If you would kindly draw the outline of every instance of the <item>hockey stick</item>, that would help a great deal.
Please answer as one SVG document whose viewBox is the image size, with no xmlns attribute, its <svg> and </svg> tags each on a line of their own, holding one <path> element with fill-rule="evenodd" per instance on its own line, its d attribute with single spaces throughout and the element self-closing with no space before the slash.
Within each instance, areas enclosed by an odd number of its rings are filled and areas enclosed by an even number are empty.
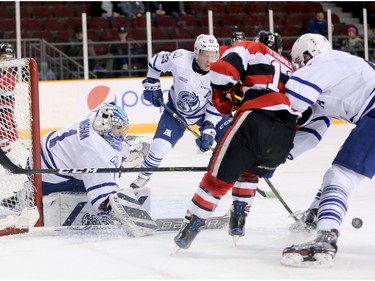
<svg viewBox="0 0 375 281">
<path fill-rule="evenodd" d="M 264 178 L 264 179 L 272 191 L 278 199 L 288 212 L 292 218 L 296 221 L 298 221 L 294 214 L 287 204 L 283 199 L 277 190 L 273 185 L 268 178 Z"/>
<path fill-rule="evenodd" d="M 135 168 L 122 168 L 124 167 L 116 168 L 73 168 L 51 169 L 26 169 L 16 165 L 8 158 L 4 152 L 0 148 L 0 163 L 5 169 L 14 174 L 79 174 L 102 173 L 112 173 L 133 172 L 202 172 L 207 171 L 207 167 L 168 167 L 146 168 L 141 168 L 143 167 Z"/>
<path fill-rule="evenodd" d="M 76 226 L 59 226 L 37 227 L 32 227 L 10 228 L 0 230 L 0 236 L 9 235 L 23 233 L 38 233 L 61 232 L 74 232 L 97 231 L 103 231 L 127 230 L 121 225 L 80 225 Z M 182 226 L 183 222 L 183 218 L 163 218 L 157 219 L 155 221 L 158 227 L 157 232 L 174 231 L 178 231 Z M 227 227 L 229 222 L 229 216 L 227 214 L 223 216 L 211 217 L 207 219 L 205 226 L 203 226 L 203 229 L 219 229 Z"/>
</svg>

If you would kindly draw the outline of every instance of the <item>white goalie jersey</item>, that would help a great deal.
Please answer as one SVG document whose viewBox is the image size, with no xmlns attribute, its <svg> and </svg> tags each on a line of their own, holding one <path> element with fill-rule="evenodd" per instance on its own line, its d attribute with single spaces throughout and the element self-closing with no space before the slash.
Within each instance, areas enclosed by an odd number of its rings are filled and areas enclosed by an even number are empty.
<svg viewBox="0 0 375 281">
<path fill-rule="evenodd" d="M 123 143 L 123 148 L 121 152 L 115 149 L 101 136 L 94 130 L 92 125 L 95 115 L 93 114 L 86 119 L 74 125 L 50 133 L 41 139 L 42 168 L 52 169 L 71 168 L 119 168 L 125 158 L 130 158 L 133 167 L 140 164 L 144 160 L 144 155 L 147 151 L 148 145 L 144 145 L 142 138 L 130 136 Z M 78 180 L 82 180 L 86 188 L 89 201 L 96 210 L 106 197 L 101 195 L 114 193 L 119 190 L 116 179 L 116 174 L 110 173 L 96 173 L 92 174 L 71 174 L 67 175 L 57 174 L 42 174 L 42 181 L 47 183 L 56 184 L 66 181 L 73 177 Z M 138 153 L 136 157 L 132 156 L 133 152 Z"/>
<path fill-rule="evenodd" d="M 147 77 L 159 79 L 161 73 L 170 72 L 173 74 L 173 85 L 170 90 L 169 94 L 178 113 L 184 117 L 188 124 L 195 124 L 204 115 L 206 120 L 215 125 L 221 120 L 222 116 L 213 105 L 211 102 L 212 89 L 210 85 L 210 72 L 206 73 L 199 73 L 194 70 L 193 65 L 195 54 L 192 52 L 182 49 L 178 49 L 173 52 L 168 52 L 162 51 L 153 56 L 150 62 Z"/>
</svg>

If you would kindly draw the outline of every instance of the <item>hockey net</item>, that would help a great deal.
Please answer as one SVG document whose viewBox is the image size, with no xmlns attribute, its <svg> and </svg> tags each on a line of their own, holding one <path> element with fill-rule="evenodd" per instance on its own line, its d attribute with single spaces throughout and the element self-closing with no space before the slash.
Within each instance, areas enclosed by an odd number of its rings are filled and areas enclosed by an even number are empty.
<svg viewBox="0 0 375 281">
<path fill-rule="evenodd" d="M 17 165 L 26 168 L 33 168 L 40 169 L 40 137 L 39 114 L 38 81 L 38 69 L 35 60 L 30 58 L 16 59 L 5 61 L 0 61 L 0 148 L 10 160 Z M 41 179 L 40 175 L 28 175 L 12 174 L 0 164 L 0 235 L 14 234 L 22 232 L 22 227 L 35 226 L 39 226 L 43 224 L 42 211 Z"/>
</svg>

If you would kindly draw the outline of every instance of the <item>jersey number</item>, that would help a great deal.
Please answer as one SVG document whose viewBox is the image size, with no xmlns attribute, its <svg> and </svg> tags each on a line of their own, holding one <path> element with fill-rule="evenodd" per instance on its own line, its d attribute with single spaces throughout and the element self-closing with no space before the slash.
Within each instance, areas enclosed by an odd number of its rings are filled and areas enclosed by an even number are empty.
<svg viewBox="0 0 375 281">
<path fill-rule="evenodd" d="M 277 61 L 272 61 L 271 65 L 273 66 L 274 70 L 274 74 L 272 82 L 267 84 L 267 88 L 270 89 L 275 92 L 279 92 L 279 88 L 278 87 L 280 79 L 281 71 L 281 66 L 279 62 Z"/>
</svg>

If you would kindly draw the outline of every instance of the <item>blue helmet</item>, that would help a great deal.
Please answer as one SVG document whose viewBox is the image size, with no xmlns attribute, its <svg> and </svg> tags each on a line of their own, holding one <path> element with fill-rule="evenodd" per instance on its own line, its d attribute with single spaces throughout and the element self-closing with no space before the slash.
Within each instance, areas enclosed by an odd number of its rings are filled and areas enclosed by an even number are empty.
<svg viewBox="0 0 375 281">
<path fill-rule="evenodd" d="M 93 125 L 94 130 L 104 137 L 103 138 L 107 140 L 109 144 L 117 150 L 121 151 L 123 141 L 128 131 L 129 127 L 129 120 L 127 115 L 123 109 L 117 105 L 111 102 L 112 103 L 105 103 L 101 106 L 96 115 Z"/>
</svg>

